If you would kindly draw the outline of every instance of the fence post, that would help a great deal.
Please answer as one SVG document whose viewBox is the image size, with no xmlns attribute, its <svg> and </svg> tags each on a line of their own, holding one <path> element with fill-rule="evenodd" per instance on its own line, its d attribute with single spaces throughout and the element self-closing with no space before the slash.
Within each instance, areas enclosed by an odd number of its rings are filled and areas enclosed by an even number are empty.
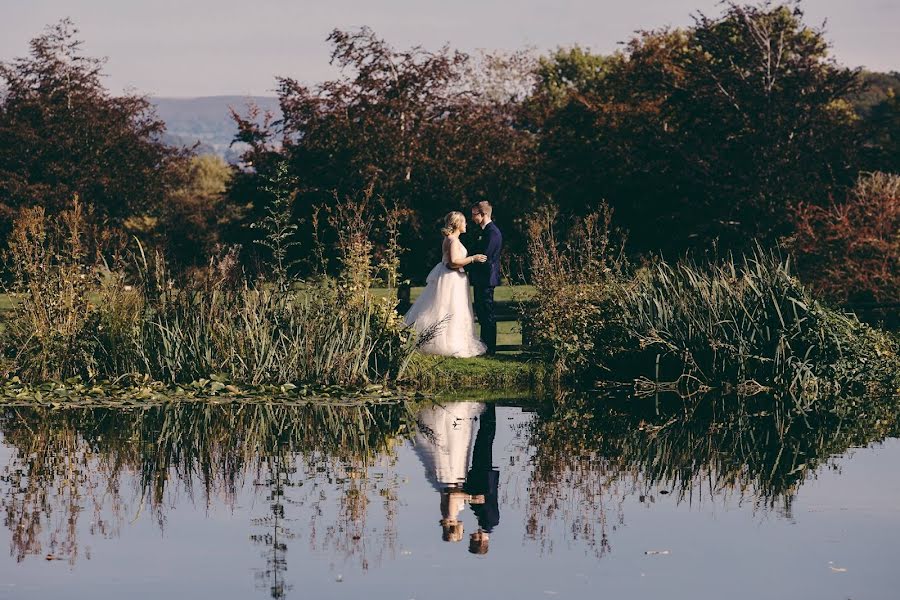
<svg viewBox="0 0 900 600">
<path fill-rule="evenodd" d="M 398 302 L 397 307 L 397 311 L 401 314 L 405 314 L 409 309 L 411 305 L 411 285 L 409 280 L 405 280 L 400 282 L 397 288 L 397 298 Z"/>
</svg>

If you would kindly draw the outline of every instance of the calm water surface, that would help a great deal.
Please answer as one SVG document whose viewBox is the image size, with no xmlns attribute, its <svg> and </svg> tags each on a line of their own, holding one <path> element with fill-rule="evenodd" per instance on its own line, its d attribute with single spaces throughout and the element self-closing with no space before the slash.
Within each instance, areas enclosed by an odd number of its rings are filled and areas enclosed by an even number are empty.
<svg viewBox="0 0 900 600">
<path fill-rule="evenodd" d="M 64 409 L 0 407 L 0 493 L 4 522 L 0 532 L 0 598 L 384 598 L 388 599 L 567 598 L 729 598 L 892 599 L 900 597 L 900 456 L 895 405 L 888 403 L 838 417 L 788 418 L 767 411 L 632 399 L 598 404 L 587 399 L 564 408 L 459 402 L 413 405 L 328 407 L 171 405 L 142 409 Z"/>
</svg>

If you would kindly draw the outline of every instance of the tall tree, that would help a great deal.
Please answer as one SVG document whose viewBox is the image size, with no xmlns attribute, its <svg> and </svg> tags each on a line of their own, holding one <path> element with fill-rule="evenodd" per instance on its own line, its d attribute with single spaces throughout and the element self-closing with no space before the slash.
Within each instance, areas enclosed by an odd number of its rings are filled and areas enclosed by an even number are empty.
<svg viewBox="0 0 900 600">
<path fill-rule="evenodd" d="M 521 99 L 498 98 L 497 89 L 481 90 L 468 78 L 469 57 L 446 47 L 434 52 L 417 47 L 398 51 L 366 28 L 350 32 L 335 30 L 328 38 L 333 47 L 332 62 L 340 68 L 340 77 L 311 88 L 289 78 L 278 78 L 278 89 L 283 118 L 274 131 L 262 128 L 252 119 L 238 117 L 239 139 L 252 143 L 247 154 L 260 181 L 282 155 L 301 187 L 296 206 L 298 218 L 311 213 L 313 206 L 333 204 L 335 197 L 354 196 L 366 190 L 395 204 L 411 217 L 402 234 L 404 244 L 417 250 L 405 255 L 407 272 L 428 272 L 424 265 L 436 259 L 439 218 L 448 211 L 463 208 L 475 200 L 490 199 L 500 206 L 499 214 L 514 215 L 534 192 L 530 176 L 532 137 L 516 127 L 507 104 Z M 272 200 L 244 177 L 236 180 L 235 192 L 244 196 L 255 194 L 257 210 Z"/>
<path fill-rule="evenodd" d="M 579 54 L 556 54 L 544 71 L 570 73 L 572 63 L 591 66 L 587 76 L 568 76 L 568 92 L 561 97 L 557 78 L 543 77 L 534 97 L 552 99 L 556 109 L 544 113 L 537 124 L 542 133 L 543 188 L 562 205 L 576 211 L 588 211 L 604 198 L 615 208 L 618 220 L 632 232 L 630 238 L 638 249 L 680 249 L 718 237 L 732 247 L 757 237 L 771 240 L 786 231 L 790 206 L 801 200 L 824 198 L 852 183 L 856 175 L 861 139 L 852 109 L 845 98 L 858 88 L 858 73 L 839 66 L 831 56 L 823 31 L 805 25 L 798 5 L 766 3 L 747 6 L 729 4 L 717 18 L 698 15 L 692 28 L 639 33 L 620 54 L 592 62 Z"/>
<path fill-rule="evenodd" d="M 157 119 L 147 98 L 133 95 L 113 96 L 101 84 L 103 60 L 83 55 L 73 22 L 64 19 L 31 41 L 29 55 L 0 63 L 0 210 L 0 232 L 7 231 L 16 212 L 23 207 L 41 204 L 49 214 L 59 213 L 77 192 L 98 217 L 120 226 L 133 215 L 156 216 L 174 180 L 171 167 L 180 161 L 185 152 L 164 145 L 159 139 L 165 124 Z"/>
<path fill-rule="evenodd" d="M 225 195 L 235 172 L 221 157 L 213 155 L 192 156 L 180 166 L 178 175 L 181 183 L 170 193 L 161 211 L 161 217 L 157 229 L 162 244 L 179 267 L 203 266 L 225 240 L 224 234 L 242 217 L 242 211 L 229 204 Z"/>
</svg>

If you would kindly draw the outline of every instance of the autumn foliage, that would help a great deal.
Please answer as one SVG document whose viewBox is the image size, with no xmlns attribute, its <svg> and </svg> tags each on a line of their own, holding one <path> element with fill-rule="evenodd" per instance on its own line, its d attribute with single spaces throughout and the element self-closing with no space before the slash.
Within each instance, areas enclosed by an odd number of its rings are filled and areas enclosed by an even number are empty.
<svg viewBox="0 0 900 600">
<path fill-rule="evenodd" d="M 799 204 L 793 213 L 795 233 L 788 244 L 798 257 L 802 278 L 831 299 L 838 302 L 896 302 L 900 295 L 900 176 L 881 173 L 862 176 L 844 201 L 823 206 L 807 203 Z"/>
</svg>

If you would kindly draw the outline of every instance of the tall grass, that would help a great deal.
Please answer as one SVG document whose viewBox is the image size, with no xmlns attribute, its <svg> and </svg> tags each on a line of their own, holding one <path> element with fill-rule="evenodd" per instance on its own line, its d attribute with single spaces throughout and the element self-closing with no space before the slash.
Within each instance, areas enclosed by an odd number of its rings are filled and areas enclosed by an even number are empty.
<svg viewBox="0 0 900 600">
<path fill-rule="evenodd" d="M 787 393 L 804 402 L 848 388 L 878 389 L 888 393 L 898 388 L 898 340 L 818 301 L 792 273 L 790 260 L 776 251 L 758 250 L 750 255 L 701 263 L 686 259 L 671 264 L 659 259 L 632 271 L 605 245 L 588 268 L 580 268 L 577 255 L 587 236 L 597 237 L 597 220 L 573 227 L 569 241 L 560 242 L 548 223 L 534 223 L 530 250 L 537 296 L 524 314 L 537 348 L 556 364 L 559 373 L 581 379 L 636 379 L 656 385 L 698 389 L 705 387 L 736 388 L 744 394 L 768 389 Z"/>
<path fill-rule="evenodd" d="M 794 396 L 814 397 L 825 391 L 838 391 L 842 388 L 888 384 L 897 370 L 897 343 L 886 334 L 860 323 L 856 318 L 821 304 L 791 272 L 790 259 L 781 257 L 778 252 L 758 249 L 754 254 L 736 259 L 730 258 L 702 266 L 686 259 L 673 265 L 660 261 L 638 272 L 632 280 L 616 288 L 617 322 L 627 338 L 637 343 L 632 356 L 646 367 L 660 365 L 664 376 L 688 377 L 710 386 L 729 383 L 751 389 L 755 386 L 790 391 Z"/>
<path fill-rule="evenodd" d="M 320 286 L 292 293 L 245 287 L 239 289 L 179 290 L 171 292 L 142 328 L 136 355 L 140 362 L 135 367 L 160 379 L 175 382 L 205 377 L 212 373 L 223 374 L 232 380 L 254 384 L 303 381 L 324 384 L 356 384 L 394 379 L 404 369 L 412 350 L 411 336 L 393 321 L 391 304 L 365 296 L 356 304 L 344 305 L 334 290 Z"/>
<path fill-rule="evenodd" d="M 230 272 L 237 268 L 231 255 L 211 263 L 205 275 L 177 282 L 170 277 L 163 258 L 138 251 L 129 278 L 121 261 L 115 263 L 83 252 L 86 218 L 77 208 L 66 215 L 62 227 L 57 227 L 38 210 L 27 212 L 17 223 L 11 247 L 10 264 L 17 265 L 15 291 L 20 299 L 10 316 L 2 340 L 10 371 L 31 382 L 72 377 L 113 379 L 128 374 L 139 374 L 176 384 L 217 375 L 246 384 L 301 382 L 348 385 L 390 381 L 400 376 L 414 350 L 415 340 L 395 311 L 393 300 L 372 298 L 368 285 L 357 291 L 325 281 L 315 285 L 303 285 L 246 281 Z"/>
</svg>

